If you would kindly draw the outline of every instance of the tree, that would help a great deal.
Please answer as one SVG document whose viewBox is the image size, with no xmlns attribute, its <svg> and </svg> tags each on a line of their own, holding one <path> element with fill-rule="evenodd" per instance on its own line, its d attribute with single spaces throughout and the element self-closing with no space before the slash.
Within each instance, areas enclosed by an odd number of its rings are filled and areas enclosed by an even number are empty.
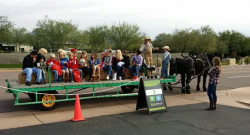
<svg viewBox="0 0 250 135">
<path fill-rule="evenodd" d="M 231 54 L 231 57 L 236 57 L 237 55 L 237 53 L 242 53 L 247 52 L 249 47 L 248 48 L 248 44 L 245 42 L 247 42 L 247 38 L 242 34 L 236 31 L 232 30 L 233 31 L 225 30 L 227 31 L 219 32 L 218 35 L 218 39 L 223 42 L 225 43 L 228 48 L 228 52 L 232 53 Z"/>
<path fill-rule="evenodd" d="M 34 32 L 35 36 L 35 38 L 38 42 L 37 44 L 41 47 L 40 43 L 42 43 L 42 46 L 45 46 L 49 48 L 54 49 L 62 48 L 67 44 L 65 43 L 69 43 L 72 44 L 69 41 L 73 34 L 77 32 L 78 28 L 78 26 L 74 24 L 73 25 L 71 21 L 60 21 L 52 20 L 47 17 L 46 16 L 43 20 L 39 20 L 37 24 L 37 27 Z"/>
<path fill-rule="evenodd" d="M 153 42 L 153 45 L 161 48 L 165 46 L 169 46 L 171 48 L 171 52 L 175 51 L 174 48 L 173 44 L 172 43 L 173 38 L 172 34 L 171 34 L 162 33 L 158 34 L 155 38 Z"/>
<path fill-rule="evenodd" d="M 198 31 L 197 29 L 197 32 L 195 36 L 199 37 L 198 38 L 198 40 L 194 48 L 195 51 L 196 49 L 196 53 L 211 53 L 215 52 L 216 48 L 216 38 L 217 38 L 216 34 L 213 29 L 209 26 L 205 26 L 201 27 Z"/>
<path fill-rule="evenodd" d="M 87 45 L 93 49 L 93 51 L 99 51 L 104 49 L 107 41 L 108 27 L 105 25 L 101 25 L 97 26 L 93 26 L 89 28 L 83 33 L 87 34 L 88 41 Z"/>
<path fill-rule="evenodd" d="M 27 36 L 28 32 L 27 32 L 26 28 L 22 27 L 18 28 L 13 28 L 12 31 L 12 38 L 13 36 L 12 42 L 16 45 L 16 51 L 20 51 L 18 50 L 17 49 L 18 47 L 20 50 L 20 46 L 26 43 L 27 43 Z"/>
<path fill-rule="evenodd" d="M 139 26 L 135 24 L 129 24 L 125 22 L 123 22 L 121 23 L 115 24 L 115 23 L 111 25 L 110 29 L 109 27 L 108 38 L 108 42 L 112 44 L 114 49 L 119 49 L 124 50 L 128 49 L 131 45 L 140 44 L 141 44 L 143 37 L 145 37 L 145 33 L 144 33 L 141 31 Z"/>
<path fill-rule="evenodd" d="M 193 51 L 193 49 L 198 40 L 198 37 L 195 35 L 197 35 L 197 31 L 192 30 L 194 29 L 188 28 L 190 29 L 186 29 L 182 30 L 176 29 L 173 34 L 172 44 L 173 44 L 172 48 L 175 50 L 178 50 L 180 52 L 188 52 Z"/>
<path fill-rule="evenodd" d="M 13 23 L 10 21 L 9 20 L 7 16 L 0 16 L 0 42 L 11 42 L 12 37 L 11 36 L 11 30 L 13 26 Z"/>
</svg>

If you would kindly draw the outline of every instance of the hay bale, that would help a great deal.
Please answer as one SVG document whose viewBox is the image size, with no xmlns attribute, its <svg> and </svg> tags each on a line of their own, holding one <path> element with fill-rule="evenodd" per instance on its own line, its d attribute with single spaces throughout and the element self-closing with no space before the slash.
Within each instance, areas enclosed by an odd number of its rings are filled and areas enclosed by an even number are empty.
<svg viewBox="0 0 250 135">
<path fill-rule="evenodd" d="M 101 74 L 100 78 L 101 80 L 105 80 L 107 76 L 107 72 L 106 72 L 102 70 L 101 70 L 100 74 Z M 125 72 L 125 79 L 132 79 L 133 77 L 130 73 L 129 69 L 128 71 L 127 69 Z M 89 75 L 90 74 L 86 75 L 85 79 L 88 80 L 89 79 Z M 139 76 L 140 76 L 144 73 L 141 72 L 139 72 Z"/>
<path fill-rule="evenodd" d="M 26 82 L 26 74 L 22 72 L 20 74 L 19 72 L 18 79 L 18 83 L 21 84 L 25 84 Z M 36 74 L 32 74 L 31 79 L 30 85 L 31 84 L 35 84 L 36 82 Z M 46 73 L 46 81 L 48 84 L 49 80 L 48 73 Z M 51 74 L 51 78 L 52 82 L 51 80 L 52 83 L 54 79 L 54 74 Z"/>
</svg>

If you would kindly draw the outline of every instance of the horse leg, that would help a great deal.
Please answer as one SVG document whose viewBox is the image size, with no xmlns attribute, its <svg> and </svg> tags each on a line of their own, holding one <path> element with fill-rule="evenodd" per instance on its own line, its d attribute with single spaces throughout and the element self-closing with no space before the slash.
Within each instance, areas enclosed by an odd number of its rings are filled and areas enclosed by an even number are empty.
<svg viewBox="0 0 250 135">
<path fill-rule="evenodd" d="M 198 75 L 197 80 L 197 82 L 196 91 L 200 91 L 200 87 L 201 75 Z"/>
<path fill-rule="evenodd" d="M 189 84 L 191 80 L 191 73 L 187 73 L 186 86 L 187 84 L 186 89 L 186 93 L 188 94 L 192 93 L 190 92 L 190 88 Z"/>
<path fill-rule="evenodd" d="M 185 93 L 185 87 L 184 89 L 185 85 L 185 73 L 181 73 L 181 80 L 182 86 L 181 90 L 184 95 Z"/>
<path fill-rule="evenodd" d="M 208 70 L 206 70 L 203 75 L 203 90 L 204 92 L 207 91 L 206 85 L 206 81 L 208 73 Z"/>
</svg>

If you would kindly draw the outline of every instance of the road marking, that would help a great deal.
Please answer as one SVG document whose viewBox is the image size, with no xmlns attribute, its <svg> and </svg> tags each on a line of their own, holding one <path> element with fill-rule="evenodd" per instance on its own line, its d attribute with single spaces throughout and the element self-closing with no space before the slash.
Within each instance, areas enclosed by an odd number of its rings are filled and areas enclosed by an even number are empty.
<svg viewBox="0 0 250 135">
<path fill-rule="evenodd" d="M 222 70 L 222 74 L 225 73 L 243 73 L 250 72 L 250 71 L 236 71 L 228 72 L 230 71 L 226 72 L 223 72 L 223 70 Z"/>
<path fill-rule="evenodd" d="M 250 77 L 250 75 L 246 76 L 236 76 L 226 77 L 229 78 L 243 78 Z"/>
</svg>

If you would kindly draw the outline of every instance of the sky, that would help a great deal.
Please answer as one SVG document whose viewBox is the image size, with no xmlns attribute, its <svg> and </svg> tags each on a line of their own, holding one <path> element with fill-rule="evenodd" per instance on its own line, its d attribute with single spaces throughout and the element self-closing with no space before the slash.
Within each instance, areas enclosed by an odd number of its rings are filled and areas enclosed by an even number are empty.
<svg viewBox="0 0 250 135">
<path fill-rule="evenodd" d="M 147 33 L 147 36 L 153 39 L 160 33 L 171 33 L 176 29 L 194 28 L 197 29 L 203 26 L 208 25 L 218 32 L 225 30 L 236 30 L 250 37 L 250 17 L 248 16 L 250 12 L 250 0 L 0 0 L 0 16 L 8 16 L 10 20 L 14 22 L 15 26 L 20 27 L 26 27 L 30 32 L 34 29 L 38 20 L 43 19 L 47 15 L 50 19 L 67 21 L 72 20 L 73 23 L 78 25 L 79 29 L 86 29 L 91 26 L 106 24 L 111 24 L 117 22 L 123 22 L 123 21 L 140 26 L 141 30 Z"/>
</svg>

